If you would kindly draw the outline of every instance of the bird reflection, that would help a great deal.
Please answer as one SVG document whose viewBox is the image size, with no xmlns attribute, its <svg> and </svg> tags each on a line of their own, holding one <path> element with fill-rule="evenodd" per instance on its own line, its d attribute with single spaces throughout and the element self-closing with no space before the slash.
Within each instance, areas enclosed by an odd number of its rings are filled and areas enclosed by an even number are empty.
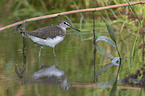
<svg viewBox="0 0 145 96">
<path fill-rule="evenodd" d="M 68 90 L 70 88 L 70 84 L 67 83 L 67 77 L 64 71 L 60 69 L 54 65 L 52 66 L 41 66 L 41 68 L 37 71 L 28 79 L 26 83 L 35 83 L 47 85 L 57 85 L 61 88 L 60 89 L 64 90 Z"/>
</svg>

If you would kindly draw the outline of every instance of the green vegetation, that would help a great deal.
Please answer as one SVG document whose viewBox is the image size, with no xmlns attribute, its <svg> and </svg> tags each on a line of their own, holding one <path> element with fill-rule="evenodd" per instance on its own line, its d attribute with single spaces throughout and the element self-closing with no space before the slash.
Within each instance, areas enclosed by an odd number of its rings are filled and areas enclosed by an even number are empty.
<svg viewBox="0 0 145 96">
<path fill-rule="evenodd" d="M 61 18 L 69 19 L 72 23 L 76 27 L 81 30 L 81 33 L 77 33 L 70 29 L 67 30 L 67 35 L 63 42 L 62 42 L 56 46 L 56 66 L 63 70 L 67 75 L 68 82 L 74 85 L 78 85 L 78 87 L 71 87 L 69 91 L 64 92 L 59 89 L 59 87 L 52 87 L 37 85 L 21 85 L 19 78 L 15 75 L 14 68 L 15 64 L 18 64 L 18 68 L 21 68 L 23 62 L 21 53 L 22 49 L 22 38 L 20 34 L 13 35 L 14 28 L 7 29 L 0 32 L 0 46 L 0 74 L 0 95 L 5 96 L 12 96 L 16 95 L 21 96 L 34 96 L 39 94 L 49 96 L 57 95 L 64 96 L 107 96 L 111 93 L 111 88 L 103 88 L 97 87 L 92 86 L 88 87 L 89 84 L 94 84 L 94 80 L 93 55 L 93 44 L 92 33 L 93 27 L 92 12 L 87 12 L 85 13 L 81 13 L 64 16 L 61 16 Z M 143 19 L 140 19 L 131 17 L 129 14 L 125 14 L 121 11 L 123 13 L 119 14 L 115 9 L 109 9 L 95 12 L 96 24 L 96 37 L 103 36 L 109 37 L 109 34 L 107 30 L 106 23 L 104 23 L 103 18 L 99 15 L 103 15 L 111 28 L 113 28 L 116 38 L 112 36 L 113 40 L 116 44 L 120 53 L 122 65 L 120 67 L 120 71 L 118 76 L 118 80 L 122 79 L 129 74 L 134 73 L 141 67 L 143 62 L 142 57 L 142 50 L 137 47 L 142 43 L 142 39 L 139 34 L 139 30 L 142 26 Z M 0 27 L 7 25 L 26 19 L 34 17 L 39 16 L 67 11 L 79 9 L 98 7 L 118 4 L 127 3 L 128 0 L 56 0 L 1 0 L 0 7 Z M 26 50 L 27 61 L 26 78 L 30 76 L 40 68 L 38 57 L 37 58 L 40 45 L 35 46 L 32 41 L 28 38 L 26 38 L 27 41 Z M 117 96 L 143 96 L 144 92 L 137 89 L 131 89 L 130 87 L 124 87 L 120 81 L 116 82 L 118 86 L 116 93 Z M 52 18 L 26 23 L 26 30 L 33 30 L 45 26 L 56 24 L 58 20 L 57 16 L 56 18 Z M 116 75 L 118 71 L 118 66 L 112 66 L 102 74 L 98 77 L 100 82 L 106 82 L 113 79 Z M 144 14 L 145 5 L 138 4 L 138 5 L 117 8 L 118 10 L 122 10 L 126 12 L 135 12 L 136 15 L 142 15 L 144 18 Z M 52 58 L 53 58 L 52 48 L 46 47 L 42 50 L 42 63 L 50 66 L 53 62 Z M 102 68 L 111 62 L 112 60 L 103 56 L 97 52 L 96 59 L 96 74 Z M 99 41 L 98 45 L 108 53 L 115 57 L 118 57 L 118 53 L 114 47 L 109 44 L 105 42 Z M 130 0 L 130 2 L 137 1 L 139 0 Z M 124 88 L 121 90 L 121 84 Z M 112 89 L 112 93 L 116 89 Z M 82 87 L 83 84 L 87 86 Z M 21 93 L 23 95 L 17 95 Z M 3 75 L 4 79 L 1 75 Z"/>
</svg>

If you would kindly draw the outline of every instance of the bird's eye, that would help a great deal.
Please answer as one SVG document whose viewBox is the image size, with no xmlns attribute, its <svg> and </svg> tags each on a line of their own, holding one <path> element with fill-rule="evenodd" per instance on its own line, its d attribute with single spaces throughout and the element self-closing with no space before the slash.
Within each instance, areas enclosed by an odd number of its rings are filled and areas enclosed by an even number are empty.
<svg viewBox="0 0 145 96">
<path fill-rule="evenodd" d="M 66 24 L 66 22 L 63 23 Z"/>
</svg>

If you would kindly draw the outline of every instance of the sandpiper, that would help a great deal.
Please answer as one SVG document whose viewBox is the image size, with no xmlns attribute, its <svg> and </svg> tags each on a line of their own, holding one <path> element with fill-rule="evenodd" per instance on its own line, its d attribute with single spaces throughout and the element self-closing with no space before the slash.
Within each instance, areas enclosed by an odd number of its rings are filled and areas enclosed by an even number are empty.
<svg viewBox="0 0 145 96">
<path fill-rule="evenodd" d="M 41 45 L 41 47 L 39 51 L 39 53 L 38 57 L 41 64 L 40 57 L 41 53 L 41 49 L 44 47 L 42 46 L 49 46 L 53 48 L 53 63 L 54 65 L 54 60 L 56 55 L 55 54 L 54 48 L 55 46 L 56 45 L 61 42 L 64 38 L 66 34 L 66 28 L 71 28 L 76 30 L 80 32 L 81 31 L 71 26 L 68 21 L 63 19 L 62 21 L 61 19 L 57 25 L 44 27 L 38 29 L 33 31 L 24 31 L 26 32 L 21 31 L 20 33 L 24 33 L 25 34 L 36 43 Z"/>
</svg>

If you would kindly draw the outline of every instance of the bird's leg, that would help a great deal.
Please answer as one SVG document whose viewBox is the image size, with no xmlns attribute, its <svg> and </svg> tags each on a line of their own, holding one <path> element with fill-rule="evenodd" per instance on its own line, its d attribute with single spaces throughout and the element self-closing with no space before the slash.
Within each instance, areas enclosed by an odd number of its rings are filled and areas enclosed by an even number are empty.
<svg viewBox="0 0 145 96">
<path fill-rule="evenodd" d="M 55 60 L 56 54 L 55 56 L 54 46 L 53 49 L 53 65 L 55 65 Z"/>
<path fill-rule="evenodd" d="M 40 54 L 41 56 L 41 49 L 44 47 L 42 46 L 41 45 L 39 52 L 39 56 L 38 54 L 39 61 L 41 65 L 42 68 L 43 64 L 41 63 L 41 59 Z"/>
</svg>

